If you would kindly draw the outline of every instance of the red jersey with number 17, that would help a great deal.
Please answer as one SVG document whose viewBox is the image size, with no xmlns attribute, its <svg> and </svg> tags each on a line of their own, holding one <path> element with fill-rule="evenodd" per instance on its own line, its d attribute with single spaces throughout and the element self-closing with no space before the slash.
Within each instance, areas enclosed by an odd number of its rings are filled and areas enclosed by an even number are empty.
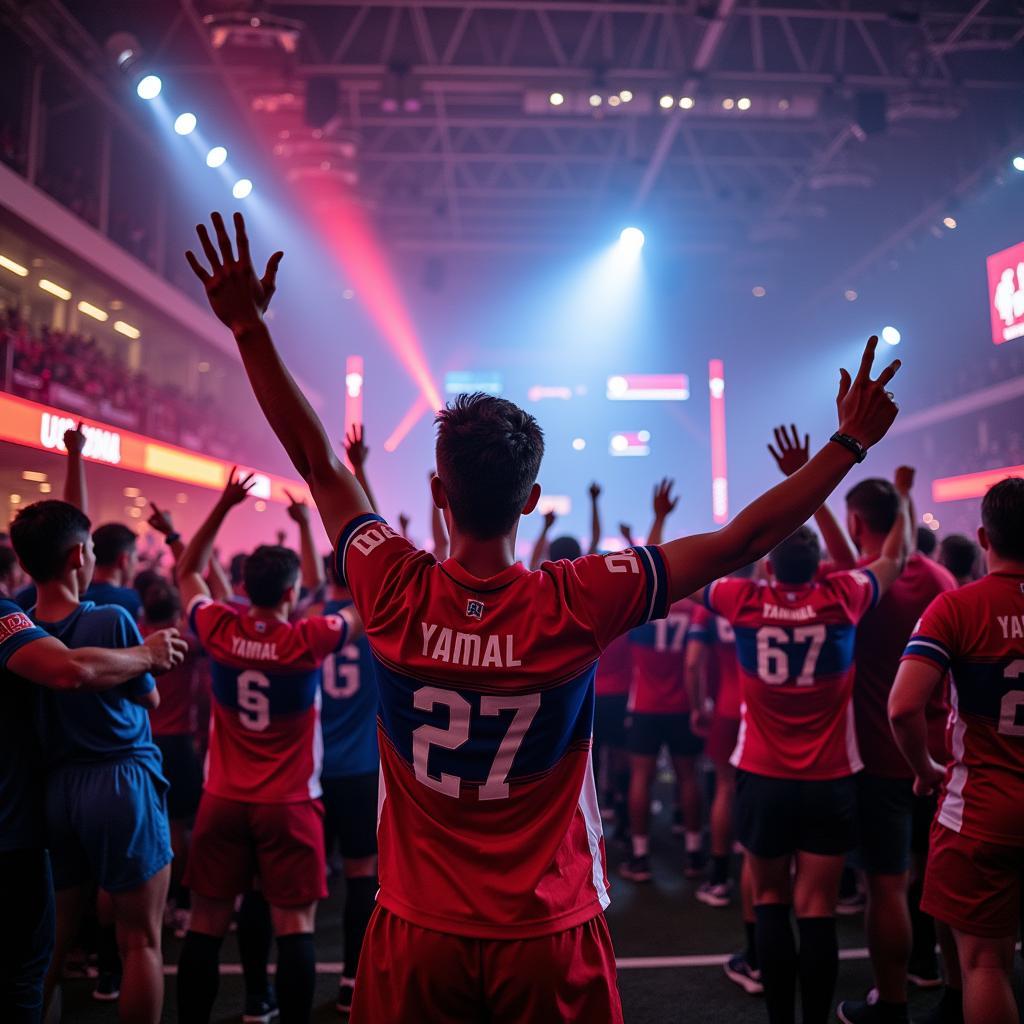
<svg viewBox="0 0 1024 1024">
<path fill-rule="evenodd" d="M 632 714 L 685 714 L 691 709 L 685 682 L 685 647 L 690 625 L 696 606 L 689 598 L 673 603 L 666 618 L 646 623 L 632 630 L 629 635 L 633 666 L 631 687 L 629 692 L 628 709 Z"/>
<path fill-rule="evenodd" d="M 866 570 L 837 573 L 805 586 L 730 578 L 715 581 L 704 590 L 704 604 L 733 625 L 741 674 L 743 703 L 739 738 L 731 762 L 739 769 L 770 777 L 818 780 L 841 778 L 858 772 L 862 766 L 856 740 L 852 704 L 856 623 L 876 603 L 879 589 L 874 574 Z"/>
<path fill-rule="evenodd" d="M 600 816 L 590 759 L 597 659 L 616 636 L 667 611 L 668 580 L 663 554 L 656 546 L 545 564 L 533 573 L 517 562 L 489 579 L 477 579 L 452 558 L 442 563 L 413 547 L 375 515 L 363 515 L 344 528 L 337 544 L 337 567 L 366 626 L 379 688 L 379 738 L 382 783 L 378 825 L 380 904 L 400 918 L 436 931 L 481 938 L 514 939 L 540 936 L 575 927 L 599 914 L 609 902 Z"/>
<path fill-rule="evenodd" d="M 947 737 L 951 757 L 936 820 L 949 829 L 975 839 L 1019 847 L 1024 846 L 1024 668 L 1024 575 L 993 573 L 958 590 L 941 594 L 928 606 L 906 648 L 903 660 L 919 660 L 951 671 L 950 708 Z"/>
<path fill-rule="evenodd" d="M 249 803 L 289 803 L 318 798 L 321 794 L 322 739 L 319 720 L 321 665 L 328 656 L 344 647 L 348 636 L 347 620 L 337 615 L 313 617 L 293 623 L 241 613 L 236 608 L 199 596 L 190 604 L 189 622 L 212 661 L 212 712 L 204 789 L 218 797 Z"/>
</svg>

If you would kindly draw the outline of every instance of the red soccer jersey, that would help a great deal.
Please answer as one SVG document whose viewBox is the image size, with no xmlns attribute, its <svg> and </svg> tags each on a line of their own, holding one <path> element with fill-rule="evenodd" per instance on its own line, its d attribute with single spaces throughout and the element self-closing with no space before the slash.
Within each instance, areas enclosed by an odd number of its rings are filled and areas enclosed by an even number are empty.
<svg viewBox="0 0 1024 1024">
<path fill-rule="evenodd" d="M 704 604 L 734 625 L 742 688 L 741 730 L 732 762 L 737 768 L 769 777 L 824 780 L 849 776 L 862 768 L 854 731 L 851 697 L 854 675 L 854 649 L 856 624 L 877 599 L 878 585 L 873 573 L 861 570 L 834 574 L 821 581 L 799 586 L 731 578 L 717 580 L 704 590 Z"/>
<path fill-rule="evenodd" d="M 691 620 L 696 608 L 695 602 L 685 599 L 672 605 L 667 617 L 646 623 L 632 630 L 629 635 L 633 666 L 628 708 L 631 713 L 646 714 L 684 714 L 689 712 L 690 704 L 685 683 L 685 646 Z"/>
<path fill-rule="evenodd" d="M 152 736 L 192 735 L 196 729 L 199 680 L 199 659 L 202 653 L 197 642 L 193 638 L 185 636 L 189 646 L 184 659 L 179 665 L 157 677 L 157 685 L 160 701 L 158 708 L 149 710 Z M 140 630 L 145 638 L 157 631 L 154 627 L 142 623 Z"/>
<path fill-rule="evenodd" d="M 628 694 L 631 682 L 632 666 L 632 654 L 628 636 L 623 635 L 617 638 L 611 643 L 599 659 L 596 675 L 596 693 L 597 697 L 612 696 L 624 696 Z"/>
<path fill-rule="evenodd" d="M 916 553 L 908 559 L 903 572 L 892 584 L 875 609 L 866 615 L 858 627 L 855 650 L 856 676 L 853 699 L 858 743 L 867 773 L 884 777 L 910 778 L 912 774 L 892 735 L 888 717 L 888 700 L 902 654 L 917 622 L 931 601 L 941 593 L 955 589 L 955 580 L 946 569 L 922 555 Z M 937 691 L 927 710 L 931 748 L 941 747 L 947 712 L 942 693 Z M 860 566 L 867 565 L 870 559 L 861 559 Z"/>
<path fill-rule="evenodd" d="M 1024 846 L 1024 661 L 1024 575 L 993 573 L 956 591 L 941 595 L 929 605 L 906 648 L 904 658 L 923 661 L 951 670 L 951 712 L 949 717 L 948 746 L 951 755 L 937 818 L 947 828 L 975 839 L 1019 847 Z"/>
<path fill-rule="evenodd" d="M 529 938 L 571 928 L 597 915 L 609 902 L 601 824 L 590 758 L 596 661 L 618 634 L 667 611 L 667 572 L 659 548 L 637 548 L 614 554 L 547 563 L 534 573 L 517 563 L 486 581 L 472 576 L 452 558 L 442 563 L 413 547 L 375 515 L 363 515 L 342 531 L 337 548 L 338 575 L 346 580 L 367 629 L 380 691 L 379 735 L 382 783 L 378 830 L 380 905 L 422 928 L 481 938 Z"/>
<path fill-rule="evenodd" d="M 735 719 L 740 719 L 742 699 L 735 632 L 729 621 L 720 615 L 713 615 L 706 607 L 698 606 L 694 612 L 689 634 L 689 642 L 708 644 L 710 659 L 710 675 L 716 684 L 714 713 L 716 717 Z"/>
<path fill-rule="evenodd" d="M 319 797 L 322 744 L 319 715 L 321 665 L 327 656 L 344 647 L 349 629 L 341 616 L 313 617 L 293 624 L 242 613 L 230 606 L 199 596 L 188 610 L 191 626 L 211 658 L 213 703 L 204 789 L 226 799 L 255 803 L 289 803 Z"/>
</svg>

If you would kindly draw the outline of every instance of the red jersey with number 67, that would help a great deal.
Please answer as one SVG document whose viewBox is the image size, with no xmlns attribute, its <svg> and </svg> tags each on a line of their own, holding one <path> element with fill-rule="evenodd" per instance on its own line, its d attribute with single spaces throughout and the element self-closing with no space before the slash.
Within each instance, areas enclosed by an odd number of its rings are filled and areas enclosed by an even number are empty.
<svg viewBox="0 0 1024 1024">
<path fill-rule="evenodd" d="M 349 631 L 345 618 L 336 615 L 310 618 L 293 623 L 241 613 L 235 608 L 200 595 L 190 604 L 189 621 L 212 662 L 212 711 L 204 790 L 218 797 L 249 803 L 289 803 L 318 798 L 321 794 L 322 740 L 319 719 L 321 666 L 325 659 L 345 645 Z"/>
<path fill-rule="evenodd" d="M 685 683 L 685 647 L 691 621 L 697 605 L 688 598 L 673 604 L 665 618 L 649 622 L 632 630 L 629 635 L 633 666 L 632 679 L 628 701 L 628 712 L 640 714 L 685 714 L 691 709 Z"/>
<path fill-rule="evenodd" d="M 533 573 L 517 562 L 490 579 L 475 578 L 452 558 L 442 563 L 413 547 L 375 515 L 363 515 L 344 529 L 337 544 L 337 567 L 367 628 L 380 695 L 379 903 L 394 914 L 429 930 L 481 938 L 514 939 L 541 936 L 574 927 L 598 915 L 609 902 L 600 816 L 590 757 L 596 660 L 618 635 L 667 611 L 668 580 L 663 554 L 656 546 L 545 564 Z"/>
<path fill-rule="evenodd" d="M 733 624 L 741 676 L 743 701 L 739 739 L 731 761 L 739 769 L 770 777 L 817 780 L 840 778 L 856 773 L 863 767 L 857 746 L 851 701 L 856 623 L 877 602 L 878 582 L 868 570 L 837 573 L 805 586 L 730 578 L 715 581 L 704 590 L 704 604 Z"/>
<path fill-rule="evenodd" d="M 1024 846 L 1024 598 L 1024 575 L 991 573 L 980 580 L 935 598 L 926 610 L 906 648 L 903 660 L 919 660 L 951 671 L 950 711 L 947 735 L 950 760 L 936 820 L 949 829 L 975 839 L 1012 846 Z"/>
</svg>

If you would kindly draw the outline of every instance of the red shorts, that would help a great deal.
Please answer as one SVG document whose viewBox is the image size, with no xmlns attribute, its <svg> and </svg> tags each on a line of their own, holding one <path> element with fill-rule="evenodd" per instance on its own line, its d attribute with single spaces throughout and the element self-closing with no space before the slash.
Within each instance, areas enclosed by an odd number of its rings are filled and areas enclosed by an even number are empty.
<svg viewBox="0 0 1024 1024">
<path fill-rule="evenodd" d="M 203 792 L 193 831 L 184 881 L 188 888 L 209 899 L 228 900 L 251 888 L 254 877 L 259 877 L 261 891 L 273 907 L 303 907 L 327 896 L 322 804 L 317 800 L 276 804 L 258 804 L 231 800 Z"/>
<path fill-rule="evenodd" d="M 922 911 L 968 935 L 995 938 L 1016 936 L 1020 915 L 1021 875 L 1024 870 L 1024 849 L 966 837 L 943 826 L 936 820 L 932 826 L 921 906 Z"/>
<path fill-rule="evenodd" d="M 442 933 L 418 927 L 378 906 L 369 924 L 359 961 L 351 1024 L 476 1024 L 483 1019 L 493 1024 L 562 1024 L 566 1022 L 622 1024 L 623 1019 L 616 979 L 614 951 L 604 915 L 597 916 L 575 928 L 532 939 L 488 940 Z"/>
<path fill-rule="evenodd" d="M 713 716 L 705 747 L 706 754 L 714 765 L 728 764 L 735 749 L 738 738 L 741 720 L 717 715 Z"/>
</svg>

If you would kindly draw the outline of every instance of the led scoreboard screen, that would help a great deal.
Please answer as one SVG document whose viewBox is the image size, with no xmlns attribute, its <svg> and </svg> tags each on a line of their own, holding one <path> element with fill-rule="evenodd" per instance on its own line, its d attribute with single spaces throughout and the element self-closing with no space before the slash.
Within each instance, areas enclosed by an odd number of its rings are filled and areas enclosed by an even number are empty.
<svg viewBox="0 0 1024 1024">
<path fill-rule="evenodd" d="M 987 257 L 988 285 L 993 344 L 1000 345 L 1024 336 L 1024 242 Z"/>
</svg>

